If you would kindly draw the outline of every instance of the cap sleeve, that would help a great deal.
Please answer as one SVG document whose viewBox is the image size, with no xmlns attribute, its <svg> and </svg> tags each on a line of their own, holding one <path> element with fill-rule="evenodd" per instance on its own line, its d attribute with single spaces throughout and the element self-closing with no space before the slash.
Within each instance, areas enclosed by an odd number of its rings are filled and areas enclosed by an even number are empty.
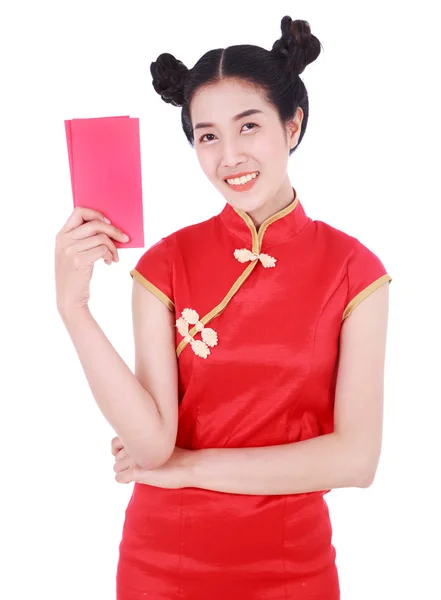
<svg viewBox="0 0 441 600">
<path fill-rule="evenodd" d="M 392 277 L 388 274 L 384 265 L 378 257 L 369 249 L 357 240 L 354 250 L 348 261 L 347 273 L 348 283 L 348 289 L 344 311 L 342 320 L 349 316 L 356 306 L 383 284 L 392 281 Z"/>
<path fill-rule="evenodd" d="M 130 275 L 134 278 L 164 303 L 171 311 L 175 310 L 172 282 L 171 264 L 169 246 L 166 238 L 162 238 L 145 252 L 139 259 L 134 269 L 130 270 Z"/>
</svg>

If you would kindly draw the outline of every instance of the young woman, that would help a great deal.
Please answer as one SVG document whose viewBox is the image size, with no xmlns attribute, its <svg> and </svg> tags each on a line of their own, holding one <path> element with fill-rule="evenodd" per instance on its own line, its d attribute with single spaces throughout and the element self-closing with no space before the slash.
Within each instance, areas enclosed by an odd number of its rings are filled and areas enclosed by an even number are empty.
<svg viewBox="0 0 441 600">
<path fill-rule="evenodd" d="M 122 238 L 97 212 L 78 208 L 58 236 L 58 306 L 78 352 L 96 400 L 118 435 L 112 442 L 117 482 L 136 482 L 126 511 L 117 572 L 117 600 L 163 599 L 220 600 L 294 599 L 337 600 L 340 596 L 331 525 L 324 495 L 333 488 L 371 485 L 378 464 L 381 442 L 384 368 L 390 276 L 379 258 L 356 238 L 308 216 L 287 174 L 288 159 L 305 134 L 308 117 L 308 95 L 299 73 L 320 54 L 320 43 L 306 22 L 285 16 L 281 23 L 282 34 L 270 51 L 246 44 L 209 51 L 189 70 L 171 54 L 161 54 L 151 66 L 154 88 L 166 102 L 182 107 L 182 126 L 205 174 L 227 201 L 220 214 L 172 233 L 145 251 L 133 271 L 133 314 L 136 355 L 135 376 L 114 350 L 87 309 L 89 279 L 93 259 L 118 257 L 110 237 Z"/>
</svg>

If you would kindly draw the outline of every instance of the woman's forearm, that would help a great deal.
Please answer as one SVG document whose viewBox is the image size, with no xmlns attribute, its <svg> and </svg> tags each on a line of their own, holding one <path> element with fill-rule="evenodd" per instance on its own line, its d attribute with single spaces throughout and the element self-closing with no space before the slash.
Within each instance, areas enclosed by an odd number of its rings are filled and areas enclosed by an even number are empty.
<svg viewBox="0 0 441 600">
<path fill-rule="evenodd" d="M 259 495 L 295 494 L 347 487 L 366 487 L 371 484 L 373 468 L 363 457 L 363 452 L 335 433 L 331 433 L 299 442 L 263 447 L 233 448 L 211 448 L 195 450 L 186 456 L 186 469 L 188 486 L 229 493 Z"/>
<path fill-rule="evenodd" d="M 167 447 L 162 419 L 154 399 L 141 384 L 114 348 L 92 315 L 87 306 L 67 314 L 60 314 L 76 350 L 93 395 L 102 413 L 124 444 L 128 452 L 139 465 L 147 469 L 157 468 L 167 460 L 172 450 Z"/>
</svg>

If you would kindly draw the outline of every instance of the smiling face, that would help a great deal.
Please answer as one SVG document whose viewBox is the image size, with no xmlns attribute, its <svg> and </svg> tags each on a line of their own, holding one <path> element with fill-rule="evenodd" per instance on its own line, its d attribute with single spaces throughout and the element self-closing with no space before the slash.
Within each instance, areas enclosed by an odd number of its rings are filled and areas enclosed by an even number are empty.
<svg viewBox="0 0 441 600">
<path fill-rule="evenodd" d="M 283 128 L 276 110 L 255 87 L 248 83 L 234 80 L 226 80 L 198 90 L 193 97 L 190 106 L 190 115 L 194 130 L 194 141 L 197 157 L 203 171 L 210 181 L 221 193 L 229 204 L 248 213 L 258 225 L 269 216 L 280 210 L 293 200 L 292 188 L 287 172 L 289 150 L 297 144 L 301 131 L 302 109 L 298 107 L 295 119 L 290 122 L 287 129 Z M 224 180 L 245 173 L 254 174 L 259 171 L 259 175 L 246 185 L 231 185 Z"/>
</svg>

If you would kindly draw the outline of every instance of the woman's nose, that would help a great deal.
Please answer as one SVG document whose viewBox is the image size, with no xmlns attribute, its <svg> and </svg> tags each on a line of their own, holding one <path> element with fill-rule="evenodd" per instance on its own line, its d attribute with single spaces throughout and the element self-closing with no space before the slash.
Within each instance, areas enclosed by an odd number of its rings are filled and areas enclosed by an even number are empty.
<svg viewBox="0 0 441 600">
<path fill-rule="evenodd" d="M 238 165 L 247 161 L 247 157 L 239 143 L 224 143 L 222 147 L 222 162 L 223 168 L 228 169 L 233 169 Z"/>
</svg>

